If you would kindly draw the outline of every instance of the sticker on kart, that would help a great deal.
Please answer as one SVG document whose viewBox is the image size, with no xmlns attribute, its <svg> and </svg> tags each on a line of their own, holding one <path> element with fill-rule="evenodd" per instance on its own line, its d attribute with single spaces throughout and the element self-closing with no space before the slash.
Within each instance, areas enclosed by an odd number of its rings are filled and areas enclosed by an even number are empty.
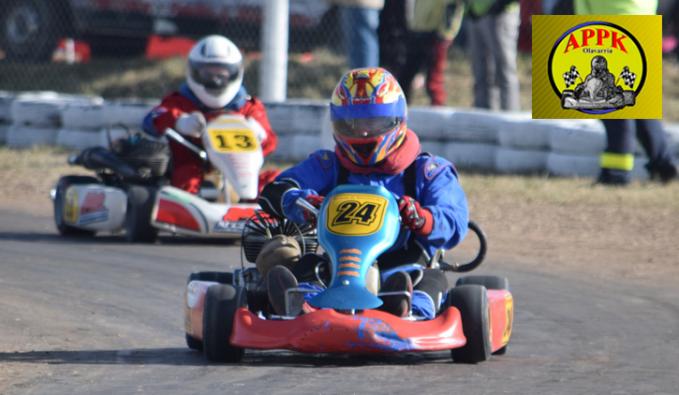
<svg viewBox="0 0 679 395">
<path fill-rule="evenodd" d="M 335 234 L 349 236 L 364 236 L 374 234 L 383 227 L 385 210 L 388 203 L 387 199 L 377 195 L 357 193 L 342 193 L 333 196 L 327 206 L 327 227 L 329 231 Z"/>
<path fill-rule="evenodd" d="M 65 203 L 63 208 L 64 212 L 64 222 L 76 225 L 85 225 L 93 223 L 106 221 L 109 217 L 109 212 L 104 204 L 106 196 L 104 192 L 100 191 L 87 191 L 87 192 L 82 202 L 79 202 L 79 195 L 76 188 L 69 188 L 65 197 Z"/>
<path fill-rule="evenodd" d="M 258 141 L 253 131 L 248 129 L 243 129 L 237 128 L 233 129 L 213 128 L 209 128 L 207 132 L 208 132 L 211 144 L 214 150 L 221 153 L 244 152 L 252 152 L 257 150 L 259 145 Z"/>
</svg>

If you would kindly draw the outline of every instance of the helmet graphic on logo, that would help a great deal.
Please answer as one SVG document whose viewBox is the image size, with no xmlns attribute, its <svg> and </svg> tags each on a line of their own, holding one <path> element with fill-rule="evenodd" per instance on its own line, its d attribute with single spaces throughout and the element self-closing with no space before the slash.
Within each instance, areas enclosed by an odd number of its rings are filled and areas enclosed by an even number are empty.
<svg viewBox="0 0 679 395">
<path fill-rule="evenodd" d="M 383 68 L 360 68 L 349 71 L 341 78 L 332 95 L 330 106 L 330 111 L 335 139 L 339 149 L 354 163 L 361 166 L 371 166 L 379 163 L 403 144 L 406 133 L 407 104 L 402 89 L 393 75 Z"/>
<path fill-rule="evenodd" d="M 188 57 L 187 78 L 187 83 L 192 92 L 208 107 L 215 109 L 222 108 L 231 102 L 241 88 L 244 71 L 242 55 L 236 45 L 226 38 L 218 35 L 211 35 L 200 40 L 191 50 Z"/>
</svg>

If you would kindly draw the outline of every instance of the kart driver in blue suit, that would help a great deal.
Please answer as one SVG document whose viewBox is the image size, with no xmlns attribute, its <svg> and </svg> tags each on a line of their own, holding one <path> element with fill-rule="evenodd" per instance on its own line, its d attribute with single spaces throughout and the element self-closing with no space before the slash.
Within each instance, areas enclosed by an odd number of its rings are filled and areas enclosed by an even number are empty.
<svg viewBox="0 0 679 395">
<path fill-rule="evenodd" d="M 307 159 L 283 172 L 262 193 L 259 202 L 263 209 L 273 215 L 287 218 L 300 224 L 309 222 L 308 214 L 295 203 L 301 197 L 319 207 L 327 193 L 340 184 L 358 184 L 383 186 L 397 196 L 403 226 L 396 243 L 378 258 L 377 264 L 382 278 L 380 293 L 390 292 L 389 296 L 382 296 L 383 304 L 380 309 L 402 317 L 410 314 L 433 318 L 441 306 L 448 289 L 447 279 L 442 271 L 409 264 L 433 255 L 437 249 L 450 249 L 464 239 L 468 225 L 468 205 L 454 166 L 446 159 L 423 153 L 417 135 L 407 127 L 407 103 L 402 90 L 395 78 L 383 68 L 360 68 L 349 71 L 341 78 L 333 93 L 330 105 L 330 112 L 336 146 L 334 151 L 320 150 L 312 153 Z M 258 259 L 257 266 L 266 279 L 269 302 L 278 314 L 286 308 L 283 301 L 285 290 L 312 279 L 308 274 L 321 258 L 314 253 L 298 258 L 288 250 L 284 257 L 268 249 L 265 259 Z M 303 301 L 300 296 L 293 307 L 290 311 L 300 311 Z"/>
</svg>

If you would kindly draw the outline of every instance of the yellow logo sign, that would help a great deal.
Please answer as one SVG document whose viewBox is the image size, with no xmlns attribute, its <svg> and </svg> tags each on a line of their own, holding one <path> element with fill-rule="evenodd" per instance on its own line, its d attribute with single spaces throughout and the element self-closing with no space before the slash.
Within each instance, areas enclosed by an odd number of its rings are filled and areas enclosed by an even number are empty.
<svg viewBox="0 0 679 395">
<path fill-rule="evenodd" d="M 384 197 L 369 194 L 353 193 L 344 193 L 333 196 L 327 207 L 327 227 L 330 232 L 341 235 L 354 236 L 363 236 L 373 234 L 382 228 L 385 210 L 387 206 L 388 202 Z"/>
<path fill-rule="evenodd" d="M 662 118 L 661 41 L 660 16 L 548 16 L 538 15 L 533 18 L 534 53 L 533 62 L 533 118 Z"/>
<path fill-rule="evenodd" d="M 248 152 L 255 151 L 258 147 L 258 141 L 252 131 L 247 129 L 214 129 L 208 129 L 211 145 L 215 151 L 224 153 L 233 152 Z"/>
</svg>

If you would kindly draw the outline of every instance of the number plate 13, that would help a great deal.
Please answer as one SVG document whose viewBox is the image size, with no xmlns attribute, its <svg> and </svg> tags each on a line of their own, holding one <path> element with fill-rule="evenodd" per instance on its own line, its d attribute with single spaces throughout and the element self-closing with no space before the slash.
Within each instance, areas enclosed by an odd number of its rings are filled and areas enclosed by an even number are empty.
<svg viewBox="0 0 679 395">
<path fill-rule="evenodd" d="M 257 139 L 252 130 L 244 129 L 218 129 L 208 129 L 209 138 L 212 146 L 215 151 L 224 153 L 231 152 L 251 152 L 257 150 L 259 144 Z"/>
</svg>

